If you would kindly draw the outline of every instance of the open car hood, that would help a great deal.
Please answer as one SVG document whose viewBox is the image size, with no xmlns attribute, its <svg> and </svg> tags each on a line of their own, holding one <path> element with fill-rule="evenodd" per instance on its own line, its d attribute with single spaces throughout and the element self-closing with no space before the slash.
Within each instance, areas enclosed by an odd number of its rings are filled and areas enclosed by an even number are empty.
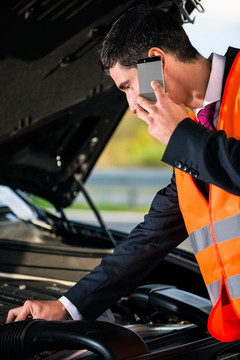
<svg viewBox="0 0 240 360">
<path fill-rule="evenodd" d="M 50 1 L 36 0 L 30 1 L 10 0 L 0 5 L 1 50 L 0 61 L 1 71 L 0 92 L 0 160 L 1 164 L 0 183 L 27 191 L 40 196 L 53 203 L 58 210 L 71 204 L 81 188 L 81 182 L 85 181 L 95 163 L 119 122 L 127 107 L 125 96 L 118 91 L 110 78 L 103 74 L 98 62 L 97 51 L 101 44 L 103 38 L 113 22 L 125 9 L 140 3 L 135 0 L 122 1 L 86 0 L 74 0 Z M 172 13 L 175 17 L 181 17 L 177 4 L 182 2 L 177 0 L 160 1 L 148 1 L 149 5 L 154 5 Z M 186 6 L 189 14 L 193 9 L 193 2 L 189 1 Z"/>
</svg>

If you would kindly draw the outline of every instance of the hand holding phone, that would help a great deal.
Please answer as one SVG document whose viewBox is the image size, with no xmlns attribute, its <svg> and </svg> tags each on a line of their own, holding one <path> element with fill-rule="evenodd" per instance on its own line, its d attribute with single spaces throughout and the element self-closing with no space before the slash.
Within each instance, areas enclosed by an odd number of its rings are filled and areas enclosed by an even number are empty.
<svg viewBox="0 0 240 360">
<path fill-rule="evenodd" d="M 160 83 L 163 87 L 164 89 L 164 79 L 163 74 L 162 59 L 159 55 L 155 57 L 151 57 L 139 59 L 137 64 L 139 83 L 140 94 L 144 97 L 154 102 L 156 102 L 156 97 L 154 91 L 151 86 L 151 81 L 155 80 L 156 81 Z"/>
</svg>

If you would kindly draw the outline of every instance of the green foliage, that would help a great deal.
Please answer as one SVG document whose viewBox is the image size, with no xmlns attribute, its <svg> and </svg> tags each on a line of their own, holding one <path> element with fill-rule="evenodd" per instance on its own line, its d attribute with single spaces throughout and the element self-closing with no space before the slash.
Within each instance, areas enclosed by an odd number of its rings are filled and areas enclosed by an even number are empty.
<svg viewBox="0 0 240 360">
<path fill-rule="evenodd" d="M 98 210 L 103 211 L 107 210 L 108 211 L 121 211 L 125 212 L 126 211 L 138 212 L 147 213 L 149 210 L 149 204 L 147 205 L 139 205 L 131 206 L 131 208 L 130 209 L 128 204 L 111 203 L 101 202 L 96 202 L 95 205 L 97 205 Z M 89 205 L 84 202 L 76 201 L 69 207 L 69 208 L 73 210 L 88 210 L 90 209 Z"/>
<path fill-rule="evenodd" d="M 34 204 L 37 206 L 42 208 L 45 209 L 53 208 L 53 204 L 43 198 L 33 194 L 28 194 L 29 198 L 32 202 Z"/>
</svg>

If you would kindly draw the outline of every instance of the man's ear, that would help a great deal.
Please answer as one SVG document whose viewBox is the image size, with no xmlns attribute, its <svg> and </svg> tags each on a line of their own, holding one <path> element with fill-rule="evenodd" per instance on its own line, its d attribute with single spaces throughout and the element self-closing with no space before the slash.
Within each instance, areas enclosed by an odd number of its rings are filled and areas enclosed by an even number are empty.
<svg viewBox="0 0 240 360">
<path fill-rule="evenodd" d="M 148 57 L 159 56 L 163 58 L 165 57 L 165 55 L 164 51 L 157 47 L 153 47 L 149 50 L 148 55 Z"/>
<path fill-rule="evenodd" d="M 165 67 L 165 57 L 166 59 L 165 52 L 163 50 L 157 47 L 153 47 L 149 50 L 148 55 L 148 57 L 160 56 L 162 58 L 163 68 Z"/>
</svg>

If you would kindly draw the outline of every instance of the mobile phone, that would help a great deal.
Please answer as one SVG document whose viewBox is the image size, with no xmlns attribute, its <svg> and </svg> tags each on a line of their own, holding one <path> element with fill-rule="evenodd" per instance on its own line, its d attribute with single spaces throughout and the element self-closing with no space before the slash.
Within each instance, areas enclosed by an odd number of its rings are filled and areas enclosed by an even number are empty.
<svg viewBox="0 0 240 360">
<path fill-rule="evenodd" d="M 163 87 L 164 89 L 164 79 L 163 74 L 162 59 L 160 56 L 157 56 L 153 57 L 143 58 L 138 60 L 137 64 L 139 83 L 140 94 L 146 98 L 152 101 L 156 102 L 156 99 L 154 91 L 151 86 L 151 81 L 155 80 L 159 82 Z"/>
</svg>

